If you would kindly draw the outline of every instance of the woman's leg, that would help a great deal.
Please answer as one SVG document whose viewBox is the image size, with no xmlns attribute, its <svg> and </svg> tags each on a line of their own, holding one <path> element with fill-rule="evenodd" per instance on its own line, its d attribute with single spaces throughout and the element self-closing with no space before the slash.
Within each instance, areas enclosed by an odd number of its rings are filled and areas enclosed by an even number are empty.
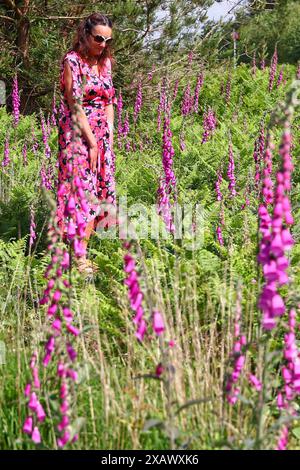
<svg viewBox="0 0 300 470">
<path fill-rule="evenodd" d="M 94 229 L 94 219 L 87 224 L 85 234 L 85 238 L 83 240 L 83 244 L 86 249 L 87 247 L 87 245 L 92 232 Z"/>
</svg>

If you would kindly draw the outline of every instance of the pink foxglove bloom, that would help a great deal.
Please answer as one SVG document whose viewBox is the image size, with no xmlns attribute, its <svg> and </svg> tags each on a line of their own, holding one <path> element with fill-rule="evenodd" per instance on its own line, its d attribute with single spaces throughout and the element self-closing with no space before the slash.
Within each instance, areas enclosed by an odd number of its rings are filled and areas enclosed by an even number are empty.
<svg viewBox="0 0 300 470">
<path fill-rule="evenodd" d="M 126 111 L 124 123 L 122 130 L 123 136 L 125 140 L 129 133 L 129 118 L 128 111 Z"/>
<path fill-rule="evenodd" d="M 288 437 L 289 433 L 288 426 L 284 425 L 282 428 L 280 436 L 278 441 L 276 450 L 285 450 L 287 449 L 288 441 Z"/>
<path fill-rule="evenodd" d="M 159 186 L 157 192 L 157 212 L 162 218 L 164 222 L 166 229 L 171 233 L 175 233 L 175 226 L 173 220 L 172 210 L 172 206 L 166 186 L 165 179 L 161 177 L 159 181 Z"/>
<path fill-rule="evenodd" d="M 163 367 L 162 363 L 160 363 L 156 366 L 155 375 L 158 377 L 160 377 L 164 371 L 164 367 Z"/>
<path fill-rule="evenodd" d="M 33 426 L 33 419 L 30 415 L 29 417 L 27 417 L 24 423 L 23 428 L 23 432 L 27 434 L 32 434 Z"/>
<path fill-rule="evenodd" d="M 214 112 L 210 107 L 204 114 L 203 121 L 203 132 L 202 141 L 201 143 L 203 144 L 209 140 L 209 139 L 212 135 L 216 127 L 217 122 L 216 119 Z"/>
<path fill-rule="evenodd" d="M 229 104 L 231 95 L 231 77 L 229 74 L 228 76 L 225 89 L 226 93 L 225 91 L 225 100 L 226 104 Z"/>
<path fill-rule="evenodd" d="M 39 403 L 37 404 L 36 415 L 39 422 L 40 420 L 40 422 L 45 420 L 46 416 L 45 412 L 41 404 Z"/>
<path fill-rule="evenodd" d="M 297 414 L 297 410 L 295 408 L 295 400 L 300 393 L 300 351 L 297 344 L 296 337 L 296 331 L 298 330 L 296 322 L 296 309 L 291 309 L 289 313 L 288 330 L 284 336 L 284 348 L 283 353 L 284 359 L 284 363 L 281 368 L 281 372 L 284 385 L 277 396 L 277 405 L 280 410 L 287 409 L 290 414 Z"/>
<path fill-rule="evenodd" d="M 136 268 L 135 261 L 129 250 L 124 256 L 124 271 L 126 272 L 127 276 L 124 281 L 124 283 L 128 288 L 128 297 L 130 304 L 131 308 L 135 314 L 133 321 L 137 327 L 136 336 L 141 342 L 146 330 L 146 325 L 145 321 L 143 317 L 144 313 L 142 302 L 144 296 L 141 290 L 139 281 L 139 277 Z M 129 249 L 131 245 L 126 242 L 124 244 L 124 248 Z"/>
<path fill-rule="evenodd" d="M 261 391 L 262 389 L 262 384 L 257 377 L 253 374 L 249 374 L 249 381 L 253 387 L 254 387 L 256 391 Z"/>
<path fill-rule="evenodd" d="M 67 329 L 72 335 L 77 336 L 81 333 L 80 332 L 78 328 L 74 327 L 74 325 L 68 324 L 66 326 Z"/>
<path fill-rule="evenodd" d="M 147 329 L 147 326 L 145 320 L 142 318 L 138 326 L 137 330 L 135 334 L 138 340 L 141 341 L 142 341 L 144 336 Z"/>
<path fill-rule="evenodd" d="M 191 92 L 190 88 L 190 84 L 189 83 L 186 87 L 183 98 L 181 108 L 181 113 L 183 116 L 187 116 L 191 111 L 192 107 Z"/>
<path fill-rule="evenodd" d="M 156 310 L 155 310 L 152 317 L 153 327 L 154 332 L 159 336 L 160 335 L 164 332 L 165 328 L 162 316 L 160 312 Z"/>
<path fill-rule="evenodd" d="M 204 76 L 202 72 L 198 75 L 194 96 L 194 112 L 197 113 L 198 113 L 199 109 L 199 94 L 201 89 L 203 85 L 204 80 Z"/>
<path fill-rule="evenodd" d="M 122 143 L 123 131 L 122 122 L 123 104 L 123 100 L 121 90 L 120 90 L 117 101 L 117 117 L 118 127 L 117 132 L 118 146 L 120 150 L 122 147 Z"/>
<path fill-rule="evenodd" d="M 30 435 L 31 434 L 32 439 L 36 444 L 41 442 L 39 431 L 37 424 L 45 419 L 46 415 L 44 410 L 40 402 L 39 402 L 37 394 L 39 393 L 40 383 L 38 375 L 37 356 L 36 350 L 32 355 L 30 362 L 30 368 L 32 372 L 32 378 L 31 382 L 26 385 L 24 393 L 25 397 L 29 398 L 27 405 L 29 410 L 29 415 L 26 419 L 23 426 L 23 432 Z"/>
<path fill-rule="evenodd" d="M 42 443 L 41 442 L 41 438 L 39 430 L 37 426 L 35 426 L 32 433 L 31 437 L 33 442 L 36 444 Z"/>
<path fill-rule="evenodd" d="M 20 116 L 20 99 L 19 95 L 18 82 L 17 75 L 16 73 L 13 80 L 12 97 L 13 116 L 14 120 L 14 126 L 17 126 Z"/>
<path fill-rule="evenodd" d="M 31 214 L 30 231 L 30 238 L 29 245 L 32 246 L 36 237 L 35 228 L 36 230 L 36 225 L 34 219 L 34 212 L 32 208 L 31 208 L 30 212 Z"/>
<path fill-rule="evenodd" d="M 192 64 L 194 54 L 193 51 L 190 51 L 188 55 L 188 64 L 191 65 L 191 62 Z"/>
<path fill-rule="evenodd" d="M 173 102 L 176 98 L 178 93 L 179 85 L 179 80 L 178 78 L 175 82 L 174 88 L 173 91 L 172 100 Z"/>
<path fill-rule="evenodd" d="M 148 81 L 151 81 L 152 80 L 155 69 L 155 66 L 153 65 L 151 70 L 152 71 L 148 72 Z"/>
<path fill-rule="evenodd" d="M 243 349 L 246 344 L 246 337 L 241 334 L 241 294 L 239 290 L 237 300 L 235 320 L 234 329 L 234 342 L 233 349 L 231 353 L 231 357 L 233 364 L 233 370 L 228 377 L 225 388 L 227 399 L 228 402 L 233 405 L 237 402 L 240 391 L 240 387 L 237 386 L 238 381 L 244 367 L 246 358 Z"/>
<path fill-rule="evenodd" d="M 221 226 L 217 226 L 216 231 L 217 239 L 220 245 L 223 246 L 224 244 L 223 236 L 222 234 L 222 230 Z"/>
<path fill-rule="evenodd" d="M 164 174 L 160 179 L 160 184 L 157 193 L 157 206 L 158 214 L 162 216 L 166 227 L 169 232 L 174 232 L 175 228 L 173 223 L 172 212 L 172 205 L 177 199 L 177 188 L 176 179 L 173 168 L 173 157 L 175 153 L 172 142 L 172 132 L 170 128 L 170 106 L 168 106 L 165 113 L 163 139 L 163 156 L 162 161 Z"/>
<path fill-rule="evenodd" d="M 229 149 L 229 158 L 227 174 L 229 180 L 228 187 L 230 194 L 231 197 L 234 197 L 237 193 L 236 194 L 235 183 L 235 177 L 234 168 L 235 170 L 234 157 L 232 148 L 232 144 L 230 142 Z"/>
<path fill-rule="evenodd" d="M 136 124 L 138 116 L 140 112 L 142 105 L 142 82 L 143 81 L 139 80 L 138 89 L 135 104 L 134 108 L 134 112 L 133 119 L 135 124 Z"/>
<path fill-rule="evenodd" d="M 282 65 L 282 66 L 279 73 L 276 85 L 277 88 L 281 85 L 283 81 L 283 77 L 284 65 Z"/>
<path fill-rule="evenodd" d="M 182 130 L 180 133 L 180 147 L 181 151 L 184 151 L 186 146 L 184 137 L 184 133 Z"/>
<path fill-rule="evenodd" d="M 173 159 L 175 152 L 172 143 L 172 137 L 173 135 L 170 126 L 170 107 L 168 107 L 166 111 L 164 122 L 163 145 L 163 154 L 162 161 L 164 172 L 165 179 L 165 183 L 168 194 L 172 193 L 175 201 L 177 197 L 176 179 L 173 168 Z"/>
<path fill-rule="evenodd" d="M 289 226 L 293 224 L 293 218 L 291 212 L 291 207 L 288 194 L 291 188 L 291 173 L 293 166 L 290 153 L 291 145 L 291 136 L 288 124 L 283 134 L 279 153 L 280 153 L 282 161 L 282 168 L 276 172 L 276 186 L 274 196 L 272 193 L 269 174 L 270 168 L 265 169 L 265 177 L 264 181 L 263 194 L 265 198 L 265 204 L 261 204 L 259 209 L 261 240 L 258 261 L 262 264 L 265 283 L 259 301 L 259 307 L 263 313 L 263 327 L 266 329 L 271 329 L 275 327 L 277 320 L 285 311 L 285 304 L 283 299 L 278 291 L 279 287 L 289 282 L 287 271 L 289 263 L 285 255 L 292 247 L 294 243 L 293 239 L 289 231 Z M 269 214 L 267 207 L 268 202 L 273 204 L 273 215 Z M 270 144 L 265 152 L 270 152 Z"/>
<path fill-rule="evenodd" d="M 275 47 L 274 53 L 272 57 L 270 69 L 269 82 L 269 92 L 271 92 L 273 88 L 275 77 L 277 69 L 278 59 L 277 51 L 277 47 Z"/>
</svg>

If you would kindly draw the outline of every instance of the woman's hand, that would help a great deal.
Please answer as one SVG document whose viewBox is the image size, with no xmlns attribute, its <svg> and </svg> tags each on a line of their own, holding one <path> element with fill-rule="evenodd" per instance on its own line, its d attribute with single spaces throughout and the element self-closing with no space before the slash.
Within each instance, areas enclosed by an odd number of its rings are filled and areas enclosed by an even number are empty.
<svg viewBox="0 0 300 470">
<path fill-rule="evenodd" d="M 96 143 L 92 143 L 89 148 L 89 152 L 90 164 L 91 171 L 96 172 L 97 168 L 98 152 L 99 152 L 97 142 Z"/>
</svg>

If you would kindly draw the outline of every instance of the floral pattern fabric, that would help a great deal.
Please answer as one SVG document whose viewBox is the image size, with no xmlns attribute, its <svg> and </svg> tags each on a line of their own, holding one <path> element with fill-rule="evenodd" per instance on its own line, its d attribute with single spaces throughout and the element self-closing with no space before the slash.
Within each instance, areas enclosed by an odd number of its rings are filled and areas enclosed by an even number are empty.
<svg viewBox="0 0 300 470">
<path fill-rule="evenodd" d="M 80 142 L 76 149 L 75 155 L 80 153 L 82 175 L 88 207 L 88 215 L 81 213 L 87 223 L 94 219 L 94 228 L 96 228 L 99 222 L 108 215 L 102 211 L 100 201 L 115 204 L 114 155 L 109 142 L 109 130 L 105 107 L 110 104 L 117 104 L 117 100 L 111 74 L 111 62 L 108 58 L 99 76 L 95 73 L 86 61 L 75 51 L 66 53 L 61 63 L 60 74 L 60 83 L 61 99 L 58 126 L 58 185 L 63 182 L 66 188 L 63 195 L 57 194 L 57 223 L 64 236 L 66 232 L 66 222 L 64 218 L 64 207 L 68 200 L 71 189 L 71 182 L 67 175 L 67 163 L 73 155 L 73 166 L 75 161 L 74 154 L 74 133 L 72 127 L 72 118 L 65 92 L 64 73 L 64 64 L 66 60 L 71 68 L 73 83 L 73 96 L 79 99 L 98 144 L 98 159 L 96 171 L 92 171 L 89 160 L 89 146 L 83 135 L 80 136 Z M 77 210 L 81 210 L 78 205 Z"/>
</svg>

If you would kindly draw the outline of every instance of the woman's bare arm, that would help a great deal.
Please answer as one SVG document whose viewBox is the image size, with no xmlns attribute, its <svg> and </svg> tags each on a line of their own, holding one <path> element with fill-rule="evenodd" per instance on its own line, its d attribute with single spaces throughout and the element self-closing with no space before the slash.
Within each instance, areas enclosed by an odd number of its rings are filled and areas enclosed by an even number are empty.
<svg viewBox="0 0 300 470">
<path fill-rule="evenodd" d="M 88 143 L 89 147 L 93 147 L 97 146 L 97 142 L 95 137 L 92 131 L 85 113 L 81 105 L 78 105 L 78 119 L 82 134 Z M 72 81 L 73 81 L 71 69 L 69 64 L 65 61 L 64 72 L 64 76 L 65 88 L 66 96 L 71 113 L 75 113 L 74 109 L 76 102 L 73 96 L 73 85 Z"/>
<path fill-rule="evenodd" d="M 113 133 L 114 117 L 114 113 L 113 104 L 108 104 L 110 105 L 105 106 L 105 111 L 107 118 L 107 120 L 110 125 L 109 129 L 110 131 L 110 138 L 109 136 L 111 147 L 113 147 Z"/>
<path fill-rule="evenodd" d="M 113 125 L 114 123 L 114 113 L 113 104 L 108 104 L 110 105 L 105 106 L 105 111 L 107 118 L 108 122 Z"/>
</svg>

